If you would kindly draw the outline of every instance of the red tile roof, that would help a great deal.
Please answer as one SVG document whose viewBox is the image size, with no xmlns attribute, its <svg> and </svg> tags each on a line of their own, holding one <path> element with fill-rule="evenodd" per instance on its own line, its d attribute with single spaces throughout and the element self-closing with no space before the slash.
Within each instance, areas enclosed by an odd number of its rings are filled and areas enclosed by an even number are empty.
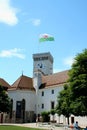
<svg viewBox="0 0 87 130">
<path fill-rule="evenodd" d="M 66 81 L 67 81 L 69 77 L 68 74 L 68 70 L 64 71 L 52 74 L 53 75 L 43 76 L 42 77 L 42 86 L 41 84 L 40 88 L 49 87 L 56 85 L 58 85 L 66 83 Z M 21 76 L 13 83 L 11 88 L 8 90 L 19 89 L 26 89 L 35 91 L 35 88 L 33 86 L 33 79 L 29 77 L 23 75 Z"/>
<path fill-rule="evenodd" d="M 42 84 L 46 83 L 45 84 L 45 87 L 47 87 L 60 84 L 64 84 L 67 80 L 69 78 L 68 74 L 68 70 L 64 71 L 52 74 L 53 75 L 43 76 L 42 80 Z"/>
<path fill-rule="evenodd" d="M 0 84 L 2 87 L 9 88 L 11 87 L 4 79 L 0 78 Z"/>
<path fill-rule="evenodd" d="M 19 77 L 12 85 L 11 89 L 9 90 L 18 89 L 26 89 L 34 91 L 35 90 L 33 86 L 33 83 L 32 78 L 31 78 L 23 75 Z"/>
</svg>

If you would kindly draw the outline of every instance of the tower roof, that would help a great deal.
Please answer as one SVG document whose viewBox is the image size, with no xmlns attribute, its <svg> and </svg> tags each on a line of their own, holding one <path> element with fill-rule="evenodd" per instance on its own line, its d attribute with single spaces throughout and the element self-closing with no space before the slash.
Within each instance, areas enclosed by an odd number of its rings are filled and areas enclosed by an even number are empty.
<svg viewBox="0 0 87 130">
<path fill-rule="evenodd" d="M 35 89 L 34 90 L 32 78 L 31 78 L 23 75 L 19 77 L 12 85 L 11 89 L 9 90 L 17 89 L 21 89 L 19 90 L 24 89 L 25 89 L 34 91 Z"/>
</svg>

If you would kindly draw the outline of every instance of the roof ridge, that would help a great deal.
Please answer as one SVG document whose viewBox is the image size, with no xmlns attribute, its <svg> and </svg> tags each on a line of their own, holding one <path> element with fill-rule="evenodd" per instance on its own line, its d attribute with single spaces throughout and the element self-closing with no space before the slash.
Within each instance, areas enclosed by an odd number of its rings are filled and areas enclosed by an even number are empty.
<svg viewBox="0 0 87 130">
<path fill-rule="evenodd" d="M 5 87 L 9 87 L 8 88 L 12 86 L 5 80 L 6 79 L 0 78 L 0 83 L 1 87 L 3 84 L 7 86 L 3 86 Z M 2 84 L 1 85 L 1 83 L 2 83 Z"/>
<path fill-rule="evenodd" d="M 68 72 L 70 70 L 65 70 L 61 71 L 54 73 L 53 74 L 63 73 L 64 72 Z"/>
<path fill-rule="evenodd" d="M 63 71 L 58 72 L 48 75 L 43 76 L 45 75 L 42 76 L 45 77 L 53 76 L 59 74 L 66 72 L 70 71 L 69 70 L 65 70 Z"/>
<path fill-rule="evenodd" d="M 30 77 L 25 75 L 21 75 L 20 77 L 25 77 L 33 79 Z"/>
<path fill-rule="evenodd" d="M 43 76 L 42 79 L 42 83 L 46 83 L 46 86 L 50 86 L 54 85 L 58 84 L 56 85 L 63 83 L 65 83 L 68 78 L 68 71 L 70 70 L 67 70 L 60 72 L 52 74 L 53 75 Z M 50 79 L 51 79 L 51 80 L 50 81 Z"/>
</svg>

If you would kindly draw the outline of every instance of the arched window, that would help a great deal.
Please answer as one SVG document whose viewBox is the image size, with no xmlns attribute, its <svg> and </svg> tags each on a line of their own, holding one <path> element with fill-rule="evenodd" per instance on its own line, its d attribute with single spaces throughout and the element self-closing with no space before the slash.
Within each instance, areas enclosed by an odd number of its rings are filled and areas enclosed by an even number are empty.
<svg viewBox="0 0 87 130">
<path fill-rule="evenodd" d="M 11 101 L 10 113 L 10 118 L 12 118 L 13 106 L 13 99 L 11 99 L 10 103 Z"/>
<path fill-rule="evenodd" d="M 25 110 L 25 99 L 22 99 L 22 110 Z"/>
</svg>

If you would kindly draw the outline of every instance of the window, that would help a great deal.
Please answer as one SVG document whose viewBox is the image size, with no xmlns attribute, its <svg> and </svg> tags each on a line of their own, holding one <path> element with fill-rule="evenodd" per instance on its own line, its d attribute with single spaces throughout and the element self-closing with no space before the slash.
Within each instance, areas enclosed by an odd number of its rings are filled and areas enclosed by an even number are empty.
<svg viewBox="0 0 87 130">
<path fill-rule="evenodd" d="M 54 90 L 52 90 L 52 94 L 54 94 Z"/>
<path fill-rule="evenodd" d="M 55 103 L 53 100 L 51 103 L 51 109 L 54 109 Z"/>
<path fill-rule="evenodd" d="M 10 115 L 10 120 L 12 118 L 13 106 L 13 99 L 11 99 L 11 104 Z"/>
<path fill-rule="evenodd" d="M 42 91 L 42 96 L 44 96 L 44 91 Z"/>
<path fill-rule="evenodd" d="M 23 99 L 22 102 L 22 110 L 25 111 L 25 99 Z"/>
<path fill-rule="evenodd" d="M 16 101 L 16 118 L 21 118 L 21 113 L 22 111 L 21 112 L 22 108 L 21 110 L 22 106 L 22 102 L 20 101 Z"/>
<path fill-rule="evenodd" d="M 42 104 L 42 109 L 44 109 L 44 104 Z"/>
</svg>

